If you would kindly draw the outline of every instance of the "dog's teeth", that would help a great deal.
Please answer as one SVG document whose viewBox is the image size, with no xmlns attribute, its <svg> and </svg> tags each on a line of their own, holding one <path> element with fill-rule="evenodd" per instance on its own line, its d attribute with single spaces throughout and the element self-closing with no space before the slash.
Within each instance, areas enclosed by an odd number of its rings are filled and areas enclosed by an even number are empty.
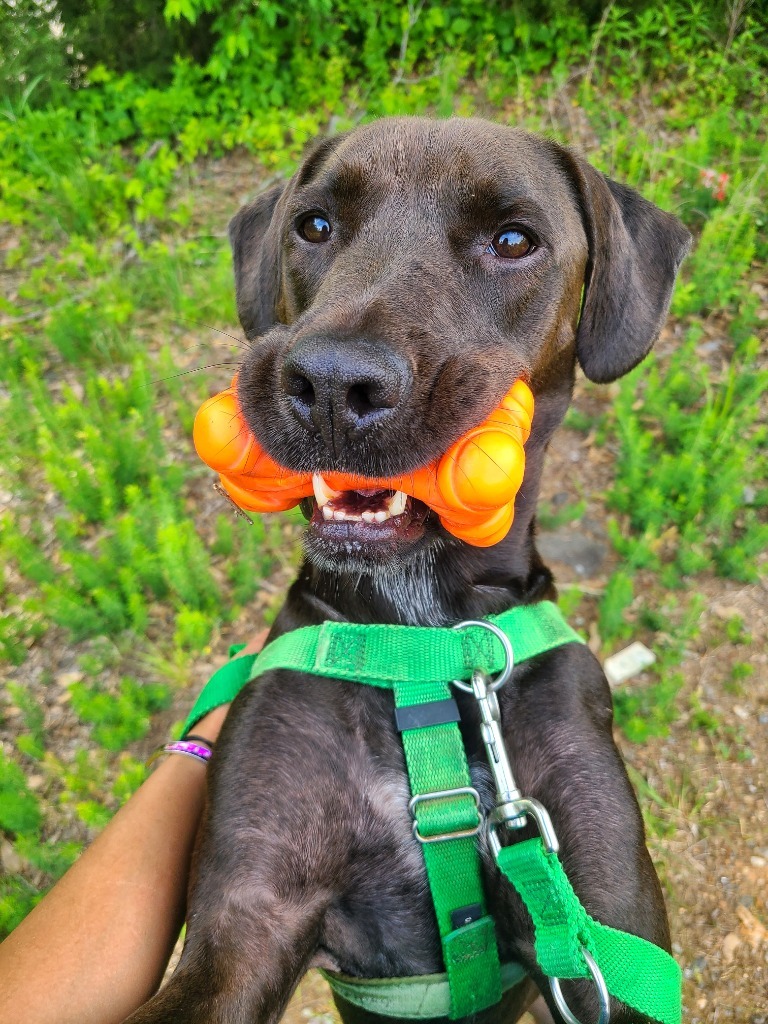
<svg viewBox="0 0 768 1024">
<path fill-rule="evenodd" d="M 312 477 L 313 491 L 319 507 L 323 508 L 326 504 L 339 496 L 342 492 L 332 489 L 324 480 L 321 474 L 315 473 Z"/>
<path fill-rule="evenodd" d="M 397 491 L 388 501 L 388 510 L 390 516 L 396 516 L 402 514 L 405 510 L 407 499 L 407 495 L 401 491 Z"/>
<path fill-rule="evenodd" d="M 333 510 L 333 519 L 337 521 L 344 521 L 348 518 L 345 512 L 341 510 Z"/>
<path fill-rule="evenodd" d="M 374 522 L 381 523 L 385 521 L 391 517 L 389 511 L 380 510 L 374 513 Z"/>
<path fill-rule="evenodd" d="M 375 512 L 367 510 L 362 513 L 362 520 L 368 523 L 373 523 L 375 520 Z"/>
<path fill-rule="evenodd" d="M 323 516 L 325 520 L 330 520 L 334 518 L 334 513 L 332 509 L 327 505 L 322 506 L 322 510 Z"/>
</svg>

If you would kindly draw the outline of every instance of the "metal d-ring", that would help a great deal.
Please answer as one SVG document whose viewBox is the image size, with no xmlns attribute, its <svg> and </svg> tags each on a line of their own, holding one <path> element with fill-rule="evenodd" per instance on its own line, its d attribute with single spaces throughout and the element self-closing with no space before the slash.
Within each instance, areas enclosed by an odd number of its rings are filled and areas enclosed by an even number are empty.
<svg viewBox="0 0 768 1024">
<path fill-rule="evenodd" d="M 491 631 L 500 641 L 504 650 L 506 661 L 505 666 L 496 678 L 489 681 L 487 690 L 494 692 L 504 685 L 510 678 L 514 665 L 514 656 L 511 642 L 504 632 L 497 626 L 485 620 L 467 620 L 457 624 L 453 628 L 458 630 L 470 627 L 480 627 Z M 470 693 L 474 693 L 472 685 L 459 680 L 453 680 L 452 684 L 464 691 Z"/>
<path fill-rule="evenodd" d="M 610 999 L 603 975 L 594 959 L 586 948 L 582 945 L 582 954 L 587 965 L 598 993 L 600 1012 L 596 1024 L 609 1024 L 610 1018 Z M 550 976 L 548 980 L 555 1003 L 566 1024 L 582 1024 L 576 1016 L 572 1013 L 565 1000 L 560 987 L 560 982 L 558 978 Z"/>
</svg>

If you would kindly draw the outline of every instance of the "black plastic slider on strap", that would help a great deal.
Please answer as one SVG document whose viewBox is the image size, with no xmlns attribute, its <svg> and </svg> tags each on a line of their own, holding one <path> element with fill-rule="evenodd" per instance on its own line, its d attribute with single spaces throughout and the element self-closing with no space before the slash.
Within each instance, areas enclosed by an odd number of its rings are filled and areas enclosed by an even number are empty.
<svg viewBox="0 0 768 1024">
<path fill-rule="evenodd" d="M 395 708 L 396 729 L 400 732 L 407 730 L 458 722 L 460 721 L 460 715 L 457 703 L 452 697 L 441 700 Z"/>
<path fill-rule="evenodd" d="M 484 912 L 480 903 L 475 903 L 457 909 L 451 912 L 451 921 L 454 929 L 458 929 L 474 922 L 484 916 Z"/>
</svg>

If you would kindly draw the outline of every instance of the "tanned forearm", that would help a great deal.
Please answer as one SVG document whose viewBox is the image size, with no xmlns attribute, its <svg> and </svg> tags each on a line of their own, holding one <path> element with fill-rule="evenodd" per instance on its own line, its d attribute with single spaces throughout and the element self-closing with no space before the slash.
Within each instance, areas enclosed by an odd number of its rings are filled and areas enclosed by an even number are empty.
<svg viewBox="0 0 768 1024">
<path fill-rule="evenodd" d="M 159 985 L 184 918 L 186 887 L 192 850 L 204 800 L 206 765 L 190 756 L 169 755 L 123 807 L 85 853 L 0 947 L 0 1024 L 117 1024 L 148 999 Z M 195 733 L 215 741 L 227 710 L 224 706 L 209 714 L 195 726 Z"/>
</svg>

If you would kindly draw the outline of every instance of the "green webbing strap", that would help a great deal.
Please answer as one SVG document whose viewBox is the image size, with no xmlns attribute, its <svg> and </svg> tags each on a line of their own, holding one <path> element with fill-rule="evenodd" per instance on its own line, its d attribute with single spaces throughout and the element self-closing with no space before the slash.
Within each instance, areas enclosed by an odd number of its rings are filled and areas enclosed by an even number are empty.
<svg viewBox="0 0 768 1024">
<path fill-rule="evenodd" d="M 186 720 L 182 732 L 183 738 L 202 717 L 223 704 L 231 702 L 253 676 L 253 665 L 256 659 L 256 654 L 233 657 L 247 645 L 237 643 L 229 648 L 229 661 L 215 672 L 205 685 Z"/>
<path fill-rule="evenodd" d="M 536 958 L 545 975 L 560 978 L 590 977 L 590 972 L 580 951 L 585 946 L 598 965 L 611 995 L 663 1024 L 681 1024 L 681 972 L 675 960 L 661 948 L 637 936 L 600 924 L 588 914 L 576 895 L 557 855 L 546 851 L 541 839 L 535 838 L 504 847 L 497 856 L 498 866 L 523 899 L 534 923 Z"/>
<path fill-rule="evenodd" d="M 304 627 L 282 635 L 267 645 L 259 655 L 234 659 L 217 671 L 201 693 L 184 726 L 184 734 L 205 714 L 214 708 L 233 699 L 250 679 L 269 670 L 281 668 L 388 688 L 404 679 L 413 682 L 444 682 L 456 679 L 468 680 L 476 667 L 486 673 L 496 673 L 504 667 L 505 657 L 500 643 L 488 630 L 477 628 L 461 629 L 326 622 L 319 626 Z M 511 640 L 516 664 L 569 642 L 583 643 L 582 639 L 565 621 L 556 605 L 550 601 L 532 605 L 518 606 L 487 620 L 499 627 Z"/>
<path fill-rule="evenodd" d="M 402 978 L 362 979 L 324 970 L 319 971 L 336 994 L 354 1005 L 380 1015 L 415 1020 L 444 1017 L 448 1017 L 450 1010 L 450 994 L 448 978 L 446 973 Z M 501 988 L 504 993 L 521 982 L 526 976 L 526 969 L 518 963 L 501 964 Z"/>
<path fill-rule="evenodd" d="M 450 992 L 449 1018 L 455 1019 L 471 1015 L 499 1002 L 502 994 L 500 968 L 493 921 L 486 911 L 480 863 L 474 834 L 481 823 L 479 810 L 472 795 L 461 795 L 421 800 L 414 809 L 418 833 L 425 841 L 422 848 L 439 931 Z M 412 796 L 449 791 L 472 785 L 462 738 L 457 723 L 450 723 L 404 730 L 402 736 Z M 395 702 L 398 708 L 451 699 L 450 687 L 446 682 L 416 683 L 409 680 L 394 684 Z M 472 923 L 455 928 L 451 918 L 451 912 L 478 904 L 483 912 Z M 434 841 L 435 836 L 471 832 L 469 836 Z"/>
</svg>

